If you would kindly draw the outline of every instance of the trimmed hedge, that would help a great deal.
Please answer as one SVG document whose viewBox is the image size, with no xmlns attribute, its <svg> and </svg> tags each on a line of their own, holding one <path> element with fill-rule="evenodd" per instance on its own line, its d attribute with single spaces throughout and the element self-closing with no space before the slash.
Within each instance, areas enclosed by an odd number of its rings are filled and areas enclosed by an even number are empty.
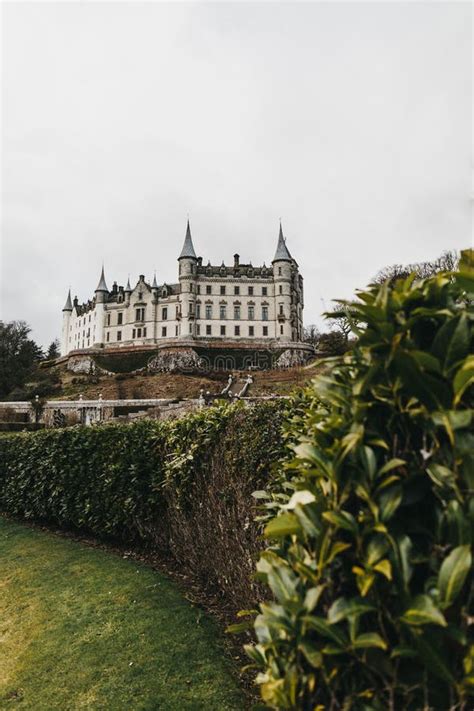
<svg viewBox="0 0 474 711">
<path fill-rule="evenodd" d="M 110 537 L 134 546 L 172 555 L 186 575 L 190 575 L 206 592 L 223 596 L 233 609 L 255 602 L 256 586 L 252 574 L 259 549 L 258 526 L 254 521 L 253 491 L 268 482 L 272 466 L 283 454 L 281 431 L 285 405 L 277 400 L 248 408 L 238 405 L 210 408 L 178 420 L 157 422 L 153 421 L 51 430 L 30 434 L 17 434 L 0 437 L 0 510 L 12 515 L 89 532 L 98 537 Z"/>
</svg>

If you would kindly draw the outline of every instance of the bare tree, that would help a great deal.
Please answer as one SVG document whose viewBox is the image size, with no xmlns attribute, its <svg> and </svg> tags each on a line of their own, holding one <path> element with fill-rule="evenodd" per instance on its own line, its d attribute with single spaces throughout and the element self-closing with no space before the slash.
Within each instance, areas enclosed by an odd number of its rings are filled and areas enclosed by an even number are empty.
<svg viewBox="0 0 474 711">
<path fill-rule="evenodd" d="M 387 267 L 379 271 L 373 280 L 373 283 L 378 284 L 388 282 L 392 283 L 399 279 L 404 279 L 414 272 L 418 278 L 427 278 L 437 273 L 446 271 L 448 272 L 457 270 L 459 265 L 459 254 L 454 250 L 442 252 L 440 257 L 433 261 L 427 261 L 405 265 L 397 264 Z"/>
<path fill-rule="evenodd" d="M 320 334 L 319 330 L 315 324 L 310 324 L 304 328 L 303 335 L 303 341 L 312 345 L 316 347 L 318 345 L 320 338 Z"/>
</svg>

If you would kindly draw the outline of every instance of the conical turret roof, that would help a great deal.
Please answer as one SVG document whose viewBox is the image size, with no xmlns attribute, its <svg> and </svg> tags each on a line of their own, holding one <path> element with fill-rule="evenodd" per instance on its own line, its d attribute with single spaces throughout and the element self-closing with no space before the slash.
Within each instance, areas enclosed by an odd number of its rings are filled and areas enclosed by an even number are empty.
<svg viewBox="0 0 474 711">
<path fill-rule="evenodd" d="M 128 276 L 127 284 L 124 291 L 127 292 L 131 292 L 132 290 L 130 284 L 130 279 Z"/>
<path fill-rule="evenodd" d="M 104 268 L 102 265 L 102 269 L 100 278 L 99 283 L 95 291 L 97 292 L 101 291 L 106 292 L 108 292 L 108 288 L 105 281 Z"/>
<path fill-rule="evenodd" d="M 152 286 L 153 289 L 158 289 L 158 285 L 156 279 L 156 272 L 155 272 L 153 281 Z"/>
<path fill-rule="evenodd" d="M 277 247 L 273 261 L 278 261 L 282 260 L 291 261 L 292 258 L 286 245 L 286 242 L 283 234 L 281 222 L 280 221 L 280 226 L 279 237 Z"/>
<path fill-rule="evenodd" d="M 178 259 L 186 258 L 190 258 L 197 259 L 192 240 L 190 228 L 189 218 L 187 222 L 187 227 L 185 239 L 181 253 Z"/>
<path fill-rule="evenodd" d="M 71 293 L 69 288 L 67 298 L 63 311 L 72 311 L 73 309 L 71 298 Z"/>
</svg>

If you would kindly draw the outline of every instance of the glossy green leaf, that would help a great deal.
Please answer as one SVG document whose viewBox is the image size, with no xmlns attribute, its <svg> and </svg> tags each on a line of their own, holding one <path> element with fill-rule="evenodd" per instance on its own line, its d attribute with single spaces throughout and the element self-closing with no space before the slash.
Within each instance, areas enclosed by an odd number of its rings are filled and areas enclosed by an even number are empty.
<svg viewBox="0 0 474 711">
<path fill-rule="evenodd" d="M 349 512 L 343 511 L 328 511 L 323 513 L 323 518 L 330 523 L 336 526 L 336 527 L 344 529 L 356 534 L 358 530 L 357 524 L 353 516 Z"/>
<path fill-rule="evenodd" d="M 353 643 L 353 647 L 357 649 L 373 648 L 377 648 L 385 650 L 388 648 L 386 643 L 379 634 L 375 632 L 369 633 L 364 633 L 358 636 Z"/>
<path fill-rule="evenodd" d="M 438 578 L 438 585 L 441 605 L 446 607 L 450 606 L 455 600 L 462 588 L 467 576 L 471 570 L 472 562 L 471 550 L 469 544 L 457 547 L 446 557 L 441 566 Z"/>
<path fill-rule="evenodd" d="M 358 618 L 358 617 L 374 610 L 374 606 L 361 598 L 348 598 L 340 597 L 333 603 L 328 612 L 328 620 L 330 624 L 335 624 L 342 620 L 350 618 Z"/>
<path fill-rule="evenodd" d="M 320 668 L 323 663 L 323 656 L 319 648 L 315 645 L 310 642 L 304 641 L 298 645 L 298 649 L 302 652 L 307 661 L 315 668 Z"/>
<path fill-rule="evenodd" d="M 270 538 L 278 538 L 301 533 L 302 529 L 301 525 L 297 517 L 294 513 L 283 513 L 270 521 L 265 528 L 264 533 L 265 537 Z"/>
<path fill-rule="evenodd" d="M 419 595 L 414 598 L 409 606 L 402 615 L 400 619 L 408 625 L 417 626 L 431 624 L 443 626 L 447 626 L 447 623 L 442 612 L 436 606 L 431 598 L 427 595 Z"/>
</svg>

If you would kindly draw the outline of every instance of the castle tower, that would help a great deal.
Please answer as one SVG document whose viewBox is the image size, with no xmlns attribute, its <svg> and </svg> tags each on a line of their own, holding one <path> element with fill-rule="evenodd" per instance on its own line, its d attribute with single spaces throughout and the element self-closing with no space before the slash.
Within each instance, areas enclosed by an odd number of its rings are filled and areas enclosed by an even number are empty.
<svg viewBox="0 0 474 711">
<path fill-rule="evenodd" d="M 292 302 L 291 286 L 292 276 L 292 258 L 287 247 L 280 221 L 279 237 L 275 254 L 272 264 L 274 276 L 275 293 L 274 297 L 275 305 L 276 336 L 277 340 L 290 342 L 292 338 L 291 312 Z"/>
<path fill-rule="evenodd" d="M 104 334 L 106 301 L 109 291 L 105 281 L 104 268 L 102 265 L 101 276 L 97 287 L 95 291 L 95 301 L 96 325 L 94 341 L 94 345 L 100 345 L 104 343 Z"/>
<path fill-rule="evenodd" d="M 179 264 L 180 302 L 181 317 L 179 337 L 185 339 L 192 338 L 195 334 L 195 302 L 198 259 L 195 252 L 192 240 L 189 221 L 188 219 L 185 239 L 181 253 L 178 259 Z"/>
<path fill-rule="evenodd" d="M 71 298 L 71 293 L 69 288 L 66 302 L 63 311 L 62 335 L 61 336 L 61 356 L 66 355 L 69 349 L 69 336 L 70 324 L 71 316 L 73 309 Z"/>
</svg>

